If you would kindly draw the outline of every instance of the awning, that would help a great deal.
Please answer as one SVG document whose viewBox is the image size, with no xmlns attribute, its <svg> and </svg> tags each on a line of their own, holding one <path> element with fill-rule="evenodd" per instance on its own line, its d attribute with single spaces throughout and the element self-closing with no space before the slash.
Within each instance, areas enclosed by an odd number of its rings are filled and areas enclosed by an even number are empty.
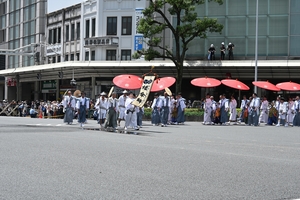
<svg viewBox="0 0 300 200">
<path fill-rule="evenodd" d="M 89 61 L 82 62 L 78 61 L 64 62 L 52 64 L 40 65 L 12 69 L 0 70 L 0 76 L 11 77 L 19 76 L 20 82 L 28 82 L 60 79 L 63 73 L 63 79 L 72 79 L 74 68 L 74 79 L 92 77 L 105 77 L 112 78 L 121 74 L 134 74 L 140 76 L 150 71 L 151 66 L 155 66 L 154 71 L 156 73 L 161 77 L 171 76 L 176 78 L 176 69 L 174 63 L 168 60 L 157 60 L 155 61 Z M 235 79 L 244 80 L 254 80 L 255 63 L 254 60 L 235 60 L 233 61 L 187 61 L 183 64 L 185 65 L 183 77 L 192 79 L 197 77 L 201 77 L 205 76 L 219 79 L 223 79 L 229 76 Z M 293 79 L 298 79 L 300 72 L 299 61 L 295 60 L 263 60 L 258 62 L 258 79 L 268 80 L 279 79 L 289 81 Z M 37 74 L 40 74 L 40 79 L 37 78 Z"/>
</svg>

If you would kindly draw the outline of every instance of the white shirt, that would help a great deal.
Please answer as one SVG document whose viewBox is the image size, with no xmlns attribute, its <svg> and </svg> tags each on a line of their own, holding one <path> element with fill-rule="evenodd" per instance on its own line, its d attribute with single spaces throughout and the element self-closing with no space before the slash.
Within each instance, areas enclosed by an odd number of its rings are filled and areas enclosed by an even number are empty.
<svg viewBox="0 0 300 200">
<path fill-rule="evenodd" d="M 77 102 L 76 104 L 76 108 L 79 109 L 82 104 L 83 106 L 86 105 L 86 109 L 89 109 L 89 99 L 85 97 L 81 98 L 83 97 L 80 97 Z"/>
<path fill-rule="evenodd" d="M 155 98 L 153 101 L 151 108 L 154 109 L 156 107 L 161 108 L 161 102 L 159 98 Z"/>
<path fill-rule="evenodd" d="M 64 97 L 63 106 L 65 107 L 69 106 L 73 108 L 75 108 L 76 104 L 75 103 L 75 97 L 71 96 L 66 96 Z"/>
</svg>

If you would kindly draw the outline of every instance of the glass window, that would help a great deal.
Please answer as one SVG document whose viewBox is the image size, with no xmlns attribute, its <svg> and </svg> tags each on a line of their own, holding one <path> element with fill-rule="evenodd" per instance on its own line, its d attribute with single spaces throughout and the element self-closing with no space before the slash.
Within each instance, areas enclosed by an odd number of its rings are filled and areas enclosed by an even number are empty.
<svg viewBox="0 0 300 200">
<path fill-rule="evenodd" d="M 51 29 L 50 31 L 49 29 L 48 42 L 50 44 L 54 43 L 53 42 L 53 38 L 52 40 L 53 34 L 53 30 Z M 26 30 L 23 31 L 26 32 Z"/>
<path fill-rule="evenodd" d="M 69 25 L 66 25 L 66 34 L 65 32 L 66 36 L 66 40 L 68 43 L 69 39 Z"/>
<path fill-rule="evenodd" d="M 91 60 L 94 61 L 95 61 L 95 50 L 93 51 L 91 51 Z"/>
<path fill-rule="evenodd" d="M 57 28 L 53 29 L 53 44 L 57 43 L 57 29 L 55 29 Z"/>
<path fill-rule="evenodd" d="M 122 17 L 122 35 L 131 35 L 132 33 L 132 17 Z"/>
<path fill-rule="evenodd" d="M 89 38 L 90 34 L 90 20 L 86 20 L 85 34 L 85 38 Z"/>
<path fill-rule="evenodd" d="M 108 17 L 107 20 L 107 35 L 117 35 L 117 17 Z"/>
<path fill-rule="evenodd" d="M 96 20 L 94 17 L 92 20 L 92 36 L 93 38 L 96 34 L 95 35 L 96 29 Z"/>
<path fill-rule="evenodd" d="M 2 29 L 6 28 L 6 15 L 2 15 L 4 16 L 1 16 L 1 24 L 0 29 Z"/>
<path fill-rule="evenodd" d="M 116 60 L 116 50 L 107 50 L 106 53 L 106 60 Z"/>
<path fill-rule="evenodd" d="M 80 53 L 76 53 L 76 60 L 79 61 L 80 59 Z"/>
<path fill-rule="evenodd" d="M 77 40 L 80 40 L 80 25 L 79 21 L 76 25 L 76 34 Z"/>
<path fill-rule="evenodd" d="M 75 24 L 71 24 L 71 41 L 74 41 L 75 37 Z"/>
<path fill-rule="evenodd" d="M 71 54 L 70 60 L 73 61 L 74 61 L 74 54 Z"/>
<path fill-rule="evenodd" d="M 57 42 L 60 43 L 61 43 L 61 27 L 58 27 L 57 31 L 58 29 L 57 33 L 58 31 L 57 36 Z"/>
<path fill-rule="evenodd" d="M 131 50 L 121 50 L 121 60 L 131 60 Z"/>
<path fill-rule="evenodd" d="M 89 51 L 86 51 L 85 54 L 85 61 L 89 61 Z"/>
<path fill-rule="evenodd" d="M 69 60 L 69 56 L 67 55 L 65 55 L 65 61 L 68 61 Z"/>
<path fill-rule="evenodd" d="M 61 62 L 61 56 L 59 54 L 57 58 L 57 63 Z"/>
</svg>

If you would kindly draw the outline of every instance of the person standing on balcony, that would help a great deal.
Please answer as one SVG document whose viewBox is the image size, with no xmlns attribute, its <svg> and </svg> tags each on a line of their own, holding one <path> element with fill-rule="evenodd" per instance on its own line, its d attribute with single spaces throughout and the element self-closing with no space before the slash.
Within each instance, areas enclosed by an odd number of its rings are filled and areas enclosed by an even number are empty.
<svg viewBox="0 0 300 200">
<path fill-rule="evenodd" d="M 220 50 L 221 54 L 221 60 L 224 60 L 225 58 L 226 49 L 223 41 L 221 44 Z"/>
<path fill-rule="evenodd" d="M 230 43 L 229 43 L 227 48 L 229 55 L 229 60 L 234 60 L 233 54 L 234 44 Z"/>
<path fill-rule="evenodd" d="M 213 44 L 211 44 L 210 48 L 208 50 L 209 55 L 208 56 L 208 60 L 215 60 L 215 48 Z"/>
</svg>

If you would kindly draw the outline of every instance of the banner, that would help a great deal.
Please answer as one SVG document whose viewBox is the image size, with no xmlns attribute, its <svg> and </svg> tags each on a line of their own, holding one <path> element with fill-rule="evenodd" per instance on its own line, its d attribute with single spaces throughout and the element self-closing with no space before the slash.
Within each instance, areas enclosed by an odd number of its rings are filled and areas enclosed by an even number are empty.
<svg viewBox="0 0 300 200">
<path fill-rule="evenodd" d="M 140 92 L 138 96 L 132 103 L 132 105 L 139 107 L 142 107 L 146 102 L 151 91 L 151 89 L 155 79 L 155 76 L 145 76 L 144 79 L 143 84 L 140 90 Z"/>
</svg>

